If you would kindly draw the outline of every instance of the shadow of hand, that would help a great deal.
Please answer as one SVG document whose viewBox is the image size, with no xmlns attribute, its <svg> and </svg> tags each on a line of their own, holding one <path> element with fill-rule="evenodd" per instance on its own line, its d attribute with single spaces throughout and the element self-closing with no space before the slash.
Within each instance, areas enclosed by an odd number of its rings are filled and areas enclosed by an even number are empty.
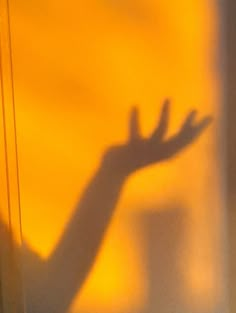
<svg viewBox="0 0 236 313">
<path fill-rule="evenodd" d="M 198 112 L 194 110 L 190 112 L 177 133 L 168 139 L 165 139 L 168 127 L 170 104 L 168 100 L 166 100 L 163 105 L 159 123 L 150 136 L 146 138 L 143 138 L 140 133 L 138 109 L 134 108 L 131 113 L 130 120 L 129 140 L 124 144 L 111 147 L 106 153 L 104 159 L 105 164 L 113 168 L 117 168 L 117 170 L 125 175 L 128 175 L 140 169 L 158 162 L 164 161 L 174 156 L 196 140 L 203 131 L 210 123 L 212 119 L 209 115 L 197 123 L 193 123 Z"/>
</svg>

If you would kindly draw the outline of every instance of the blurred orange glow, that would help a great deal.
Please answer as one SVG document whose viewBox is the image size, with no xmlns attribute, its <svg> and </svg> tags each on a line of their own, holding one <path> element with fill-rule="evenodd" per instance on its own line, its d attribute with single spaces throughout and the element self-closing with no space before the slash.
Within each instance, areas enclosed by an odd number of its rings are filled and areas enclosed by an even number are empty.
<svg viewBox="0 0 236 313">
<path fill-rule="evenodd" d="M 129 113 L 132 104 L 139 104 L 143 133 L 148 134 L 155 124 L 162 100 L 169 96 L 173 101 L 169 133 L 176 131 L 188 111 L 193 108 L 199 109 L 200 115 L 211 114 L 216 118 L 214 124 L 200 140 L 179 157 L 172 161 L 138 173 L 130 179 L 126 186 L 116 214 L 96 263 L 80 295 L 74 302 L 72 313 L 79 307 L 85 312 L 96 308 L 97 312 L 122 312 L 145 305 L 148 290 L 143 261 L 143 252 L 138 231 L 130 226 L 129 215 L 138 210 L 161 208 L 173 202 L 182 202 L 187 209 L 188 227 L 183 248 L 186 299 L 195 299 L 200 305 L 210 298 L 216 301 L 220 291 L 218 280 L 221 274 L 219 262 L 219 241 L 221 197 L 216 151 L 220 90 L 216 68 L 218 27 L 217 14 L 214 1 L 194 0 L 165 1 L 161 0 L 117 1 L 75 1 L 49 0 L 38 3 L 25 1 L 12 3 L 11 13 L 18 137 L 23 233 L 32 248 L 46 259 L 58 241 L 84 187 L 97 166 L 105 149 L 111 145 L 126 139 Z"/>
</svg>

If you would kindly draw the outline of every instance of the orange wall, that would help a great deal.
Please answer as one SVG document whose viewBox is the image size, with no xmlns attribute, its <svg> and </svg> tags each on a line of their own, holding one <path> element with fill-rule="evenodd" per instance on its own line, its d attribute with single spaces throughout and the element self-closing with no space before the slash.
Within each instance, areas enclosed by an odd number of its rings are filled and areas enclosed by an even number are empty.
<svg viewBox="0 0 236 313">
<path fill-rule="evenodd" d="M 82 292 L 72 308 L 81 307 L 84 311 L 96 309 L 103 312 L 111 312 L 111 302 L 114 311 L 135 310 L 145 303 L 148 292 L 148 283 L 143 262 L 142 238 L 135 227 L 131 227 L 130 216 L 139 210 L 164 207 L 174 202 L 182 202 L 187 209 L 186 214 L 188 221 L 185 240 L 182 244 L 182 255 L 186 260 L 187 267 L 182 268 L 187 299 L 192 298 L 194 305 L 213 305 L 222 291 L 220 284 L 222 272 L 221 266 L 220 245 L 222 199 L 220 191 L 221 185 L 218 168 L 217 141 L 220 89 L 217 67 L 218 21 L 214 1 L 194 0 L 165 1 L 161 0 L 99 1 L 94 0 L 82 1 L 46 0 L 36 4 L 32 1 L 12 2 L 11 9 L 12 35 L 19 156 L 23 233 L 30 245 L 44 258 L 48 258 L 60 236 L 86 183 L 96 167 L 105 148 L 126 138 L 129 110 L 134 103 L 140 107 L 143 133 L 148 134 L 155 124 L 162 100 L 167 96 L 173 100 L 170 132 L 174 132 L 190 109 L 199 109 L 200 115 L 213 114 L 214 123 L 197 143 L 190 147 L 187 152 L 170 162 L 140 172 L 130 179 L 125 189 L 114 219 L 95 266 Z"/>
</svg>

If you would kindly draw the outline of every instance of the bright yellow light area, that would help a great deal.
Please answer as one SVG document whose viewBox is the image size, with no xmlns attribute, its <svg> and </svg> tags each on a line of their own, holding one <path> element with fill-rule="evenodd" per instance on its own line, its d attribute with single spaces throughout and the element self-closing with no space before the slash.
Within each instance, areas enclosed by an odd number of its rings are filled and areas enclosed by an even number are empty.
<svg viewBox="0 0 236 313">
<path fill-rule="evenodd" d="M 143 251 L 137 231 L 131 231 L 125 217 L 139 210 L 159 210 L 173 202 L 181 201 L 187 209 L 188 227 L 186 231 L 186 240 L 182 243 L 185 277 L 183 288 L 187 297 L 191 296 L 203 303 L 209 295 L 216 301 L 220 277 L 203 273 L 210 265 L 213 273 L 218 269 L 219 240 L 214 234 L 218 234 L 221 226 L 219 220 L 221 204 L 220 184 L 216 156 L 216 130 L 218 126 L 219 103 L 220 91 L 216 68 L 218 25 L 214 1 L 196 0 L 165 1 L 161 0 L 98 1 L 94 0 L 78 1 L 47 0 L 38 2 L 12 2 L 11 13 L 19 155 L 23 232 L 27 242 L 46 260 L 59 239 L 88 180 L 98 165 L 104 150 L 111 145 L 126 140 L 129 112 L 133 104 L 139 105 L 144 136 L 154 128 L 164 98 L 169 97 L 174 101 L 171 110 L 170 133 L 175 132 L 188 112 L 193 108 L 199 109 L 200 115 L 211 114 L 215 117 L 214 125 L 198 141 L 179 157 L 170 162 L 147 169 L 135 175 L 127 184 L 118 208 L 119 213 L 115 217 L 93 270 L 88 279 L 79 298 L 74 300 L 73 313 L 79 307 L 85 312 L 95 311 L 104 312 L 122 312 L 138 308 L 145 304 L 148 288 L 144 268 Z M 215 217 L 212 224 L 212 213 Z"/>
</svg>

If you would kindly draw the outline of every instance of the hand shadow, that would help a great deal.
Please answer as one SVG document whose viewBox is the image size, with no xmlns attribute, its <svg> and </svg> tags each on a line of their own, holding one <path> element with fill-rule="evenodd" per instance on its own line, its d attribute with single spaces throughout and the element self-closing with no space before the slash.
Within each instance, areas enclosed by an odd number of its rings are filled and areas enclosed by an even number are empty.
<svg viewBox="0 0 236 313">
<path fill-rule="evenodd" d="M 168 128 L 169 110 L 169 101 L 166 101 L 163 106 L 159 123 L 152 133 L 148 138 L 143 138 L 140 133 L 137 108 L 133 109 L 130 119 L 129 139 L 126 143 L 112 147 L 105 153 L 100 166 L 85 190 L 62 236 L 50 257 L 47 261 L 43 261 L 25 245 L 23 258 L 24 268 L 24 283 L 26 290 L 26 307 L 29 312 L 40 313 L 48 312 L 53 313 L 66 313 L 70 306 L 76 294 L 81 288 L 93 264 L 111 218 L 120 196 L 123 187 L 128 177 L 138 170 L 153 164 L 168 160 L 195 141 L 212 120 L 209 116 L 197 123 L 193 123 L 197 112 L 193 111 L 189 114 L 177 133 L 169 139 L 164 139 Z"/>
</svg>

